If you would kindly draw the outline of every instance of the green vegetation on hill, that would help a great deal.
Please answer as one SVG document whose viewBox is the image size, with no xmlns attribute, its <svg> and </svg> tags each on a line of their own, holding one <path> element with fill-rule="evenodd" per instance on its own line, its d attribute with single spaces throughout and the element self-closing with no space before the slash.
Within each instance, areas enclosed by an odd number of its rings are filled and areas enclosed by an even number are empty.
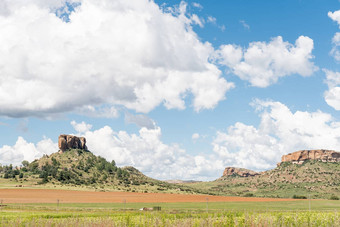
<svg viewBox="0 0 340 227">
<path fill-rule="evenodd" d="M 78 189 L 90 189 L 116 191 L 147 192 L 191 193 L 204 193 L 203 191 L 186 186 L 180 185 L 176 185 L 153 179 L 146 176 L 133 167 L 117 167 L 114 161 L 110 162 L 106 161 L 103 157 L 97 156 L 88 151 L 77 149 L 73 149 L 62 153 L 54 153 L 49 156 L 45 155 L 41 158 L 32 162 L 23 161 L 21 168 L 15 168 L 11 165 L 7 166 L 0 166 L 0 184 L 5 185 L 13 185 L 19 187 L 32 187 L 43 186 L 49 188 L 57 188 L 64 187 Z"/>
<path fill-rule="evenodd" d="M 250 177 L 230 176 L 223 177 L 211 182 L 204 182 L 189 185 L 193 187 L 211 191 L 213 193 L 221 195 L 246 196 L 267 197 L 294 198 L 323 198 L 335 200 L 340 197 L 340 163 L 325 163 L 325 162 L 309 160 L 300 165 L 289 162 L 282 163 L 280 166 L 272 170 L 266 171 L 259 175 Z"/>
<path fill-rule="evenodd" d="M 73 149 L 62 153 L 55 153 L 49 156 L 46 155 L 39 159 L 32 162 L 23 161 L 21 169 L 11 166 L 0 166 L 0 187 L 38 187 L 64 189 L 113 191 L 150 192 L 183 193 L 198 193 L 202 194 L 255 197 L 271 197 L 304 199 L 309 198 L 322 198 L 336 200 L 340 199 L 340 163 L 328 163 L 312 160 L 306 161 L 301 165 L 288 162 L 283 163 L 275 169 L 266 171 L 257 176 L 242 177 L 237 175 L 225 176 L 211 182 L 203 182 L 183 184 L 173 184 L 149 178 L 133 167 L 117 167 L 114 161 L 110 162 L 99 156 L 95 156 L 91 152 L 77 149 Z"/>
</svg>

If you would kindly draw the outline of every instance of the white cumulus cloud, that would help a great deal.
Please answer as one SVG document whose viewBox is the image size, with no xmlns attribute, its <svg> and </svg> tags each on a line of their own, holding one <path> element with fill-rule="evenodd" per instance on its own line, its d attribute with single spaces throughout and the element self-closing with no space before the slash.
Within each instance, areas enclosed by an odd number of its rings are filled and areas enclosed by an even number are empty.
<svg viewBox="0 0 340 227">
<path fill-rule="evenodd" d="M 88 131 L 79 135 L 86 136 L 88 149 L 96 155 L 100 155 L 108 160 L 114 160 L 120 166 L 133 166 L 149 176 L 158 179 L 183 179 L 187 180 L 192 179 L 202 180 L 213 179 L 221 175 L 224 167 L 222 161 L 213 156 L 212 157 L 200 155 L 190 155 L 182 148 L 177 144 L 165 144 L 161 139 L 162 134 L 160 127 L 156 126 L 155 128 L 149 129 L 144 127 L 139 130 L 138 134 L 130 134 L 124 131 L 115 132 L 111 127 L 106 126 L 97 130 Z"/>
<path fill-rule="evenodd" d="M 242 167 L 257 170 L 261 170 L 274 167 L 276 163 L 280 161 L 282 155 L 299 150 L 308 149 L 329 149 L 340 150 L 340 122 L 335 121 L 331 115 L 320 111 L 312 112 L 297 111 L 294 113 L 285 105 L 279 102 L 256 100 L 253 104 L 260 114 L 261 122 L 257 128 L 251 125 L 246 125 L 240 122 L 228 128 L 227 132 L 219 131 L 213 143 L 213 150 L 224 160 L 224 164 L 238 167 Z"/>
<path fill-rule="evenodd" d="M 46 154 L 48 155 L 57 151 L 58 151 L 58 147 L 56 143 L 53 143 L 52 139 L 45 138 L 36 144 L 30 143 L 26 141 L 23 137 L 18 137 L 18 138 L 14 146 L 5 145 L 0 148 L 0 163 L 3 165 L 13 164 L 15 166 L 19 166 L 23 160 L 32 161 L 37 158 L 39 158 Z"/>
<path fill-rule="evenodd" d="M 109 125 L 98 129 L 92 129 L 92 126 L 84 122 L 78 123 L 72 120 L 71 124 L 80 136 L 85 136 L 87 140 L 87 145 L 90 151 L 105 158 L 110 161 L 115 160 L 118 166 L 133 166 L 140 170 L 147 175 L 156 179 L 213 180 L 221 176 L 224 168 L 228 166 L 241 167 L 256 170 L 263 170 L 273 168 L 280 160 L 282 155 L 301 149 L 329 149 L 340 150 L 340 122 L 334 120 L 331 115 L 320 111 L 313 112 L 299 111 L 293 112 L 285 105 L 279 102 L 255 100 L 252 104 L 259 114 L 260 123 L 257 127 L 238 122 L 228 127 L 226 131 L 218 131 L 212 143 L 212 151 L 204 154 L 190 154 L 178 144 L 167 144 L 162 141 L 162 132 L 160 127 L 156 125 L 152 128 L 143 127 L 136 133 L 129 133 L 125 131 L 114 131 Z M 59 151 L 57 144 L 46 138 L 36 144 L 29 143 L 20 136 L 15 145 L 11 146 L 6 145 L 0 148 L 0 163 L 18 165 L 24 160 L 31 161 L 44 155 Z M 193 139 L 202 136 L 193 134 Z"/>
<path fill-rule="evenodd" d="M 93 115 L 97 114 L 101 117 L 117 117 L 116 106 L 121 105 L 139 112 L 147 112 L 162 104 L 167 108 L 184 109 L 187 105 L 184 101 L 187 94 L 192 93 L 192 105 L 196 111 L 213 108 L 225 97 L 225 93 L 234 86 L 225 80 L 217 66 L 209 61 L 209 56 L 215 51 L 210 43 L 201 41 L 191 27 L 193 23 L 203 26 L 203 22 L 197 16 L 186 13 L 186 3 L 181 4 L 176 12 L 164 12 L 155 2 L 146 0 L 117 1 L 105 0 L 66 1 L 79 3 L 72 13 L 68 8 L 64 13 L 70 13 L 68 23 L 56 15 L 58 8 L 65 6 L 65 1 L 21 0 L 1 1 L 0 8 L 0 115 L 13 117 L 34 116 L 41 116 L 72 111 Z"/>
<path fill-rule="evenodd" d="M 337 110 L 340 110 L 340 74 L 339 72 L 335 72 L 328 70 L 324 69 L 324 71 L 326 75 L 326 82 L 328 86 L 328 90 L 324 93 L 324 97 L 327 104 Z"/>
<path fill-rule="evenodd" d="M 277 82 L 278 79 L 293 74 L 299 74 L 303 76 L 309 76 L 318 69 L 311 60 L 313 59 L 312 51 L 314 46 L 311 38 L 305 36 L 301 36 L 296 40 L 295 45 L 288 42 L 283 41 L 282 37 L 279 36 L 272 39 L 269 43 L 263 42 L 254 42 L 250 43 L 248 48 L 243 48 L 239 46 L 230 44 L 221 46 L 216 52 L 213 58 L 220 64 L 229 67 L 232 72 L 243 80 L 249 81 L 252 86 L 261 87 L 266 87 Z"/>
<path fill-rule="evenodd" d="M 339 51 L 340 43 L 340 34 L 338 31 L 334 36 L 332 40 L 333 45 L 332 49 L 330 53 L 334 58 L 336 61 L 340 62 L 340 49 Z M 337 23 L 340 28 L 340 10 L 332 12 L 328 12 L 328 16 L 334 21 L 337 22 Z"/>
<path fill-rule="evenodd" d="M 77 121 L 72 121 L 71 124 L 78 133 L 84 133 L 88 131 L 92 128 L 92 125 L 90 124 L 86 124 L 84 121 L 80 123 L 75 122 Z"/>
<path fill-rule="evenodd" d="M 150 129 L 154 129 L 156 126 L 156 122 L 147 116 L 142 114 L 137 114 L 135 115 L 128 112 L 126 112 L 125 115 L 125 122 L 130 123 L 136 124 L 138 126 L 142 128 L 143 127 Z"/>
</svg>

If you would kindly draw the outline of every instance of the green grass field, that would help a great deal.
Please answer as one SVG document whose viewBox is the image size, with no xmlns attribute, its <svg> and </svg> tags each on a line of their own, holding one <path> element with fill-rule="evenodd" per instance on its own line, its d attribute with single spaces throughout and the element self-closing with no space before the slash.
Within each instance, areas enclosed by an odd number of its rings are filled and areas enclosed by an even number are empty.
<svg viewBox="0 0 340 227">
<path fill-rule="evenodd" d="M 90 204 L 65 204 L 61 203 L 49 204 L 5 204 L 0 209 L 0 226 L 108 226 L 335 226 L 340 226 L 340 201 L 318 200 L 297 200 L 286 202 L 225 202 L 191 203 L 122 203 L 104 204 L 100 203 Z M 163 209 L 160 211 L 138 211 L 143 207 L 153 207 L 158 205 Z"/>
</svg>

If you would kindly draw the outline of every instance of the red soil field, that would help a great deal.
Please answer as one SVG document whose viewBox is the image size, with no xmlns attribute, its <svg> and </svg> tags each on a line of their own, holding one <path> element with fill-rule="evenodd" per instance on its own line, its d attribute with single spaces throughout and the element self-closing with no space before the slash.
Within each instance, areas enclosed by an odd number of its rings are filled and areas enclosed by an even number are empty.
<svg viewBox="0 0 340 227">
<path fill-rule="evenodd" d="M 220 196 L 200 195 L 178 194 L 154 193 L 144 193 L 122 192 L 105 192 L 83 191 L 62 190 L 44 189 L 0 189 L 0 199 L 4 203 L 55 203 L 58 199 L 64 203 L 122 203 L 122 201 L 126 201 L 128 203 L 141 203 L 184 202 L 206 202 L 208 197 L 209 202 L 239 202 L 237 201 L 252 202 L 289 201 L 293 199 L 258 198 L 248 197 L 234 197 Z"/>
</svg>

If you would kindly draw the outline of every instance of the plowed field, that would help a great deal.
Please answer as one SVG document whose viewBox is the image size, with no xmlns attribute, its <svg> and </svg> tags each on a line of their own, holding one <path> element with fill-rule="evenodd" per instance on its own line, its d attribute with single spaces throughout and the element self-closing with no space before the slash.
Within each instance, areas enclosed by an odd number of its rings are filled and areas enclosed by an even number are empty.
<svg viewBox="0 0 340 227">
<path fill-rule="evenodd" d="M 55 203 L 58 199 L 64 203 L 120 203 L 125 200 L 128 203 L 150 203 L 173 202 L 207 202 L 207 198 L 209 202 L 236 202 L 240 201 L 247 202 L 259 202 L 282 201 L 291 201 L 292 199 L 257 198 L 241 197 L 212 196 L 208 195 L 199 195 L 177 194 L 153 193 L 144 193 L 122 192 L 105 192 L 83 191 L 60 190 L 44 189 L 0 189 L 0 199 L 5 203 Z"/>
</svg>

